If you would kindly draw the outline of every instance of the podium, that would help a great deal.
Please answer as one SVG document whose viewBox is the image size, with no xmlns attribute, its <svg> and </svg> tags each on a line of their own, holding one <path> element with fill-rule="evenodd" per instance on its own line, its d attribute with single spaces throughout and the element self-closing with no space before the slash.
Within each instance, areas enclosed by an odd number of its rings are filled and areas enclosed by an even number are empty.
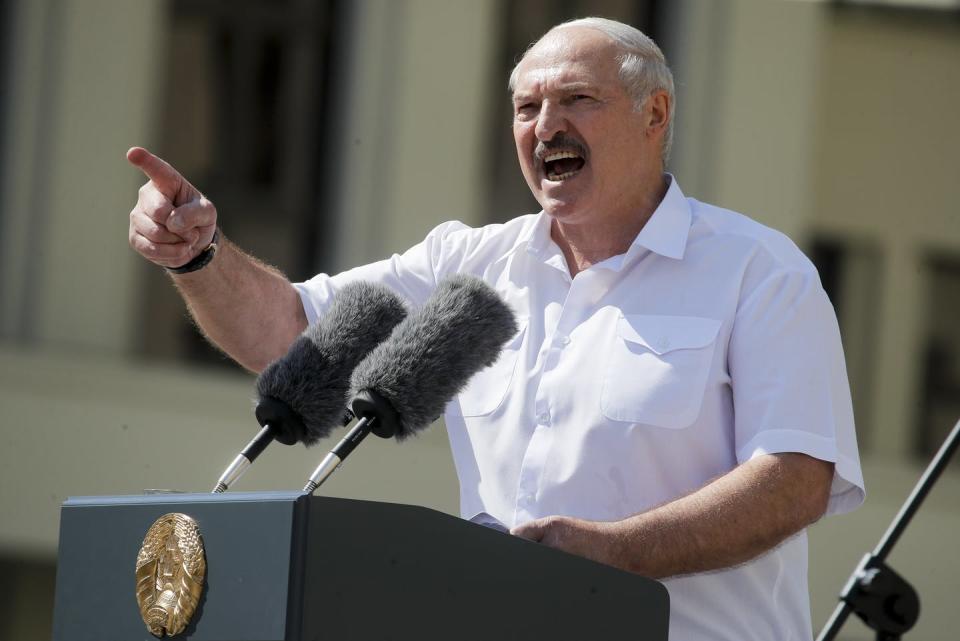
<svg viewBox="0 0 960 641">
<path fill-rule="evenodd" d="M 336 639 L 355 641 L 503 640 L 508 639 L 567 641 L 602 639 L 667 640 L 669 595 L 659 583 L 431 510 L 416 506 L 310 496 L 292 491 L 218 494 L 174 494 L 69 498 L 62 506 L 53 631 L 53 641 L 150 641 L 156 638 L 146 629 L 137 603 L 135 567 L 144 536 L 157 519 L 168 513 L 185 513 L 198 524 L 205 550 L 206 570 L 205 586 L 189 625 L 175 638 L 202 641 L 306 641 Z"/>
</svg>

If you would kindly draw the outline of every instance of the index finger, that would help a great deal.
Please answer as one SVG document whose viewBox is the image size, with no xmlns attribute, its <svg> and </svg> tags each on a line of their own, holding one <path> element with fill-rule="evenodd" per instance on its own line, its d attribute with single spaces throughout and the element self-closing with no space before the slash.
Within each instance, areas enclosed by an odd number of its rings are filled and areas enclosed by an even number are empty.
<svg viewBox="0 0 960 641">
<path fill-rule="evenodd" d="M 128 161 L 142 171 L 169 200 L 174 200 L 182 185 L 183 177 L 168 163 L 141 147 L 131 147 L 126 155 Z"/>
</svg>

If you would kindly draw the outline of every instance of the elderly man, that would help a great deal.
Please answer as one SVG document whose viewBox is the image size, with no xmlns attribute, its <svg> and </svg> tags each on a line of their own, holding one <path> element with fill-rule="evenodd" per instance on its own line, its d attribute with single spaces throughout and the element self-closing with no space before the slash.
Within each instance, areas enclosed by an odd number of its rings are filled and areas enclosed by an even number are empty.
<svg viewBox="0 0 960 641">
<path fill-rule="evenodd" d="M 214 245 L 217 214 L 212 204 L 165 162 L 136 147 L 127 157 L 150 177 L 131 215 L 130 243 L 140 254 L 174 272 L 173 279 L 209 338 L 247 368 L 257 371 L 284 352 L 295 336 L 320 315 L 345 283 L 362 279 L 385 283 L 417 306 L 448 273 L 471 273 L 493 285 L 517 313 L 521 328 L 496 364 L 477 375 L 446 411 L 446 420 L 461 486 L 462 513 L 488 512 L 513 527 L 514 534 L 643 575 L 664 579 L 671 594 L 671 639 L 810 639 L 804 528 L 827 512 L 846 512 L 862 502 L 863 492 L 847 382 L 836 321 L 813 266 L 786 237 L 737 214 L 686 198 L 663 165 L 670 146 L 674 100 L 672 76 L 656 44 L 631 26 L 592 17 L 557 26 L 530 48 L 512 74 L 515 142 L 523 174 L 544 212 L 475 230 L 457 222 L 442 225 L 402 256 L 293 285 L 222 238 Z"/>
</svg>

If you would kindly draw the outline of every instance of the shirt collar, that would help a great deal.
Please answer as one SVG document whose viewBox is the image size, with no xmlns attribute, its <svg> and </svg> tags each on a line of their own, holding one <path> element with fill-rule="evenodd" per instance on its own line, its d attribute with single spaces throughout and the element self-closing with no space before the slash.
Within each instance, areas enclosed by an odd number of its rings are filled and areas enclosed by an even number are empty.
<svg viewBox="0 0 960 641">
<path fill-rule="evenodd" d="M 552 244 L 551 233 L 552 218 L 544 212 L 542 210 L 535 218 L 533 223 L 526 228 L 519 238 L 517 245 L 520 247 L 525 247 L 529 253 L 542 257 Z"/>
<path fill-rule="evenodd" d="M 599 265 L 618 271 L 627 263 L 643 251 L 648 250 L 671 259 L 683 259 L 692 218 L 689 203 L 672 174 L 666 174 L 670 183 L 667 192 L 654 212 L 624 254 L 612 257 Z M 549 252 L 552 242 L 550 233 L 551 217 L 541 211 L 535 218 L 533 223 L 523 231 L 517 241 L 516 248 L 525 247 L 530 253 L 545 259 L 551 256 L 555 252 Z"/>
<path fill-rule="evenodd" d="M 666 174 L 670 182 L 667 192 L 654 212 L 638 234 L 628 250 L 623 256 L 625 262 L 644 248 L 653 252 L 672 259 L 683 259 L 692 218 L 689 203 L 672 174 Z"/>
</svg>

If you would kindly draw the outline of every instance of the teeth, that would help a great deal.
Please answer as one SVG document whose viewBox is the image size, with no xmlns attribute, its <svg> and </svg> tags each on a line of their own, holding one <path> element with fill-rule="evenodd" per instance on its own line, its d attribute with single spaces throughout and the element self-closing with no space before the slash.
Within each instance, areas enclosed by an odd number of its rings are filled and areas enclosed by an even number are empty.
<svg viewBox="0 0 960 641">
<path fill-rule="evenodd" d="M 555 152 L 548 155 L 543 158 L 543 162 L 550 162 L 562 159 L 571 158 L 580 158 L 579 154 L 569 151 L 561 151 L 559 152 Z"/>
<path fill-rule="evenodd" d="M 579 172 L 575 171 L 571 171 L 556 175 L 552 174 L 548 176 L 548 179 L 552 181 L 562 181 L 573 176 Z"/>
</svg>

